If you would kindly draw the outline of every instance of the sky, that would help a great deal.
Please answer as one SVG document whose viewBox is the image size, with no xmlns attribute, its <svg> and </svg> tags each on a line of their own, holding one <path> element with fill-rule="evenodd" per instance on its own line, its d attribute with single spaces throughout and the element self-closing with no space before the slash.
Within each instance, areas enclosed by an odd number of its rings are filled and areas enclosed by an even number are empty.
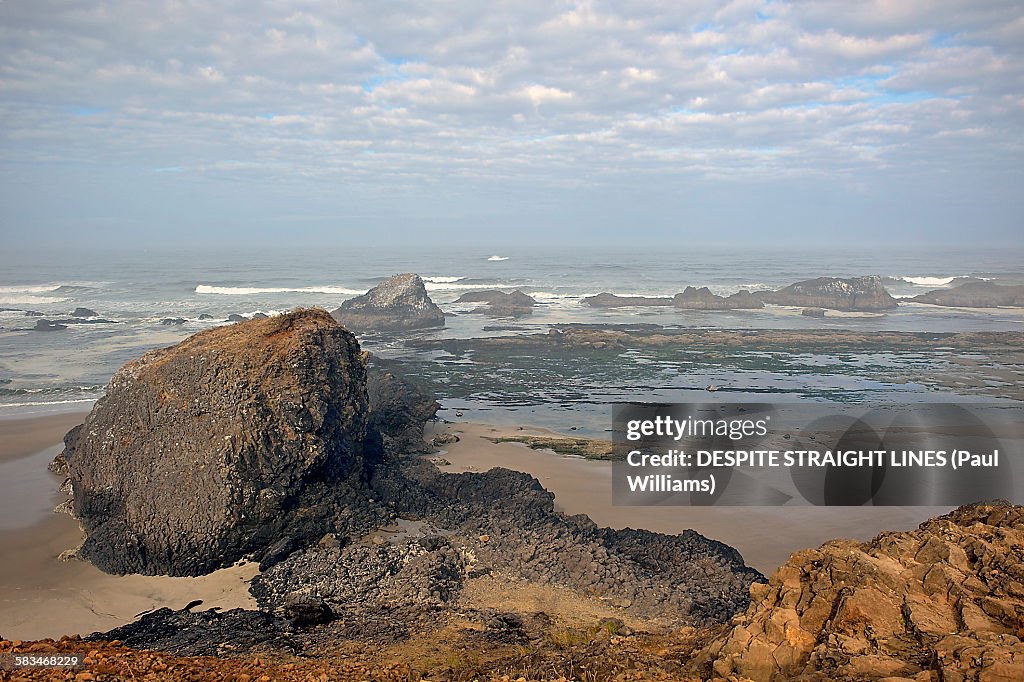
<svg viewBox="0 0 1024 682">
<path fill-rule="evenodd" d="M 602 243 L 684 247 L 688 244 L 806 245 L 813 244 L 1020 244 L 1024 221 L 1024 4 L 1015 0 L 883 0 L 550 2 L 246 1 L 91 2 L 0 0 L 0 236 L 8 245 L 218 243 Z"/>
</svg>

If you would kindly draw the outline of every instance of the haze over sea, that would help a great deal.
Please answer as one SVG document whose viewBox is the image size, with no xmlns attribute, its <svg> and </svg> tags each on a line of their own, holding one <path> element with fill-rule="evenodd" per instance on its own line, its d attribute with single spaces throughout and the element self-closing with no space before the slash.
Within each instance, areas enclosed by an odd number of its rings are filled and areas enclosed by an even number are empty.
<svg viewBox="0 0 1024 682">
<path fill-rule="evenodd" d="M 618 247 L 462 247 L 455 243 L 430 247 L 239 248 L 231 251 L 172 250 L 59 250 L 5 253 L 0 264 L 0 335 L 0 416 L 90 407 L 115 369 L 149 349 L 170 345 L 202 329 L 224 323 L 229 314 L 276 313 L 299 305 L 332 308 L 397 272 L 416 272 L 424 277 L 431 298 L 451 315 L 444 330 L 416 332 L 416 338 L 466 338 L 540 332 L 568 323 L 615 324 L 650 323 L 672 327 L 747 329 L 848 329 L 865 332 L 888 330 L 921 332 L 1014 331 L 1024 330 L 1024 309 L 960 309 L 910 304 L 884 314 L 839 314 L 822 319 L 803 317 L 796 308 L 768 307 L 762 310 L 702 312 L 659 308 L 594 309 L 579 302 L 582 297 L 606 291 L 622 295 L 670 296 L 688 286 L 706 286 L 719 295 L 744 289 L 779 288 L 799 280 L 822 276 L 880 275 L 892 295 L 906 298 L 950 283 L 953 277 L 980 277 L 1006 283 L 1024 283 L 1024 252 L 1008 250 L 950 250 L 872 249 L 859 252 L 827 250 L 662 247 L 657 244 L 639 244 L 631 250 Z M 491 382 L 460 393 L 447 371 L 474 362 L 408 348 L 398 339 L 366 337 L 362 345 L 381 357 L 412 361 L 439 384 L 452 383 L 452 391 L 439 397 L 446 409 L 501 410 L 500 420 L 526 408 L 532 421 L 559 423 L 543 406 L 576 410 L 612 399 L 648 398 L 664 389 L 701 389 L 708 377 L 662 367 L 656 376 L 643 377 L 641 393 L 634 392 L 638 367 L 651 363 L 635 352 L 620 367 L 588 369 L 586 363 L 566 369 L 543 391 L 519 375 L 491 376 Z M 828 400 L 828 391 L 858 390 L 875 383 L 844 371 L 837 373 L 811 358 L 800 372 L 763 372 L 748 378 L 747 385 Z M 463 292 L 482 289 L 521 290 L 540 302 L 532 316 L 513 320 L 466 314 L 477 304 L 452 304 Z M 74 324 L 60 331 L 31 331 L 37 320 L 23 311 L 35 311 L 52 320 L 64 319 L 78 306 L 90 308 L 114 324 Z M 888 391 L 919 393 L 922 387 L 903 384 Z M 686 398 L 678 392 L 660 397 Z"/>
</svg>

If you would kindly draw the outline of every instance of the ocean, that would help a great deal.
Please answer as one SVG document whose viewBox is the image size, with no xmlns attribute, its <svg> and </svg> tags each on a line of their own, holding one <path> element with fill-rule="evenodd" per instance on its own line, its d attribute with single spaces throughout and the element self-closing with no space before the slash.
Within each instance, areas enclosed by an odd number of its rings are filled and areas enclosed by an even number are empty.
<svg viewBox="0 0 1024 682">
<path fill-rule="evenodd" d="M 804 278 L 879 274 L 890 293 L 901 299 L 949 284 L 956 277 L 980 277 L 1004 283 L 1024 283 L 1024 252 L 1003 250 L 951 250 L 881 249 L 859 252 L 815 250 L 552 247 L 464 247 L 440 244 L 434 247 L 275 248 L 219 250 L 182 249 L 97 251 L 64 249 L 32 252 L 12 250 L 0 257 L 0 328 L 0 416 L 90 407 L 116 368 L 147 350 L 173 344 L 200 330 L 226 322 L 228 315 L 272 314 L 298 306 L 335 307 L 396 272 L 417 272 L 425 279 L 430 296 L 451 316 L 444 330 L 415 332 L 417 340 L 467 339 L 542 332 L 564 324 L 655 324 L 669 327 L 743 329 L 849 329 L 867 332 L 883 331 L 940 332 L 1024 330 L 1024 311 L 1019 309 L 973 310 L 910 304 L 883 314 L 846 314 L 817 319 L 800 316 L 799 309 L 775 307 L 749 311 L 681 311 L 670 308 L 592 309 L 579 300 L 602 291 L 625 295 L 671 296 L 691 284 L 725 296 L 741 289 L 779 288 Z M 679 399 L 723 377 L 706 366 L 689 372 L 684 364 L 630 351 L 616 365 L 560 360 L 558 368 L 533 360 L 477 363 L 472 355 L 456 357 L 434 348 L 408 348 L 402 339 L 367 336 L 361 343 L 379 357 L 401 362 L 436 390 L 444 408 L 498 421 L 525 420 L 558 428 L 577 421 L 595 431 L 609 401 L 652 397 Z M 813 399 L 840 399 L 863 390 L 924 394 L 934 389 L 914 382 L 886 383 L 885 358 L 846 358 L 841 372 L 826 358 L 807 357 L 797 366 L 739 368 L 747 374 L 737 392 L 792 394 Z M 512 320 L 465 314 L 477 306 L 453 303 L 464 292 L 492 288 L 524 291 L 540 302 L 532 316 Z M 90 308 L 111 323 L 71 325 L 57 332 L 32 330 L 39 318 L 64 319 L 77 307 Z M 589 414 L 589 419 L 566 418 L 565 412 Z"/>
</svg>

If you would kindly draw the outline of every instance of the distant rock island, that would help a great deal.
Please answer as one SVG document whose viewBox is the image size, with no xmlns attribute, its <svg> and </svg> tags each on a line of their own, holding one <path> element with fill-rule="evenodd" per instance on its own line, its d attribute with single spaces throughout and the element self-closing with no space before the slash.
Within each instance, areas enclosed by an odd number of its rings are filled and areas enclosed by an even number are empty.
<svg viewBox="0 0 1024 682">
<path fill-rule="evenodd" d="M 426 328 L 443 327 L 445 323 L 444 314 L 429 297 L 422 279 L 418 274 L 406 273 L 390 277 L 371 289 L 365 294 L 346 301 L 331 313 L 334 318 L 355 332 L 386 332 Z"/>
<path fill-rule="evenodd" d="M 764 307 L 764 303 L 757 294 L 753 294 L 746 290 L 742 290 L 736 293 L 726 297 L 715 295 L 706 287 L 696 288 L 689 285 L 684 291 L 674 296 L 671 303 L 677 308 L 695 310 L 719 310 L 756 309 Z"/>
<path fill-rule="evenodd" d="M 879 311 L 893 309 L 898 306 L 897 302 L 888 292 L 883 285 L 879 276 L 871 276 L 848 278 L 823 277 L 795 283 L 775 292 L 758 292 L 756 296 L 765 303 L 810 308 L 824 308 L 842 311 Z"/>
<path fill-rule="evenodd" d="M 1024 307 L 1024 286 L 1001 285 L 985 281 L 968 281 L 958 286 L 947 289 L 936 289 L 909 299 L 912 302 L 951 307 L 964 307 L 987 308 L 1003 306 Z"/>
<path fill-rule="evenodd" d="M 672 298 L 636 296 L 620 296 L 607 292 L 581 299 L 583 303 L 595 307 L 652 306 L 671 306 L 687 310 L 737 310 L 762 308 L 766 304 L 812 308 L 825 308 L 843 311 L 877 311 L 895 308 L 898 304 L 886 290 L 878 276 L 867 276 L 854 278 L 843 278 L 825 277 L 798 282 L 777 291 L 751 291 L 743 290 L 728 296 L 718 296 L 705 287 L 697 288 L 689 286 Z"/>
<path fill-rule="evenodd" d="M 518 290 L 506 293 L 498 290 L 486 290 L 482 291 L 469 292 L 459 297 L 454 303 L 464 303 L 481 302 L 486 304 L 470 312 L 484 314 L 499 317 L 517 317 L 531 314 L 537 302 L 534 298 Z"/>
</svg>

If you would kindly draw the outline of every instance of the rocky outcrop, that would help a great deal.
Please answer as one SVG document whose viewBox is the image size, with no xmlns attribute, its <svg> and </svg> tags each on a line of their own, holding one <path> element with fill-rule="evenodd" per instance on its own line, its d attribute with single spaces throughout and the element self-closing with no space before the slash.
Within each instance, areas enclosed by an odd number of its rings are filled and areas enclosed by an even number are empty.
<svg viewBox="0 0 1024 682">
<path fill-rule="evenodd" d="M 38 319 L 34 328 L 35 331 L 55 331 L 67 329 L 67 325 L 62 323 L 45 319 Z"/>
<path fill-rule="evenodd" d="M 816 318 L 826 318 L 826 311 L 821 308 L 804 308 L 801 312 L 801 316 Z"/>
<path fill-rule="evenodd" d="M 805 307 L 814 307 L 846 311 L 878 311 L 896 308 L 898 304 L 886 290 L 879 276 L 845 278 L 825 277 L 798 282 L 774 292 L 758 292 L 754 295 L 766 303 L 779 305 Z"/>
<path fill-rule="evenodd" d="M 77 307 L 71 314 L 72 317 L 78 317 L 82 318 L 89 317 L 98 317 L 98 313 L 90 309 L 83 307 Z"/>
<path fill-rule="evenodd" d="M 732 629 L 701 652 L 705 675 L 736 676 L 762 682 L 781 680 L 876 680 L 880 679 L 975 680 L 1024 680 L 1024 523 L 1024 507 L 1001 504 L 969 506 L 926 522 L 913 532 L 885 532 L 868 543 L 838 540 L 815 549 L 798 552 L 765 583 L 751 586 L 752 604 L 745 614 L 734 619 Z"/>
<path fill-rule="evenodd" d="M 752 309 L 762 308 L 764 304 L 758 297 L 745 289 L 726 297 L 719 296 L 712 293 L 707 287 L 695 288 L 688 285 L 683 292 L 676 294 L 671 303 L 677 308 L 696 310 L 719 310 Z"/>
<path fill-rule="evenodd" d="M 608 602 L 646 618 L 658 619 L 666 623 L 703 625 L 721 623 L 746 606 L 748 585 L 763 578 L 757 571 L 746 566 L 736 550 L 689 530 L 673 536 L 645 531 L 600 528 L 584 515 L 568 516 L 555 509 L 554 496 L 530 475 L 498 468 L 485 473 L 444 474 L 424 461 L 401 470 L 379 471 L 372 484 L 380 497 L 394 503 L 394 510 L 401 518 L 417 520 L 421 537 L 441 536 L 464 564 L 461 581 L 448 585 L 447 594 L 454 595 L 464 578 L 476 574 L 508 575 L 529 582 L 567 587 L 585 594 L 599 595 Z M 263 576 L 277 587 L 277 601 L 294 581 L 294 574 L 287 574 L 289 562 L 301 560 L 297 554 L 275 569 L 280 574 Z M 268 599 L 275 592 L 253 587 L 258 599 Z M 349 608 L 338 602 L 339 612 Z"/>
<path fill-rule="evenodd" d="M 950 289 L 937 289 L 908 299 L 912 302 L 951 307 L 969 307 L 984 308 L 1004 306 L 1024 307 L 1024 286 L 1014 286 L 1000 285 L 985 281 L 972 281 Z"/>
<path fill-rule="evenodd" d="M 444 314 L 429 298 L 423 281 L 417 274 L 407 273 L 392 276 L 371 289 L 366 294 L 346 301 L 331 313 L 334 318 L 353 331 L 361 332 L 372 331 L 383 332 L 438 327 L 444 327 Z"/>
<path fill-rule="evenodd" d="M 468 292 L 454 302 L 459 303 L 482 302 L 486 304 L 470 312 L 502 317 L 516 317 L 531 314 L 537 302 L 530 296 L 518 290 L 508 293 L 495 290 L 488 290 L 476 292 Z"/>
<path fill-rule="evenodd" d="M 427 446 L 423 439 L 425 423 L 433 418 L 440 406 L 431 396 L 407 380 L 383 368 L 371 366 L 367 374 L 367 390 L 369 401 L 369 426 L 372 437 L 380 439 L 381 449 L 390 456 L 425 451 Z"/>
<path fill-rule="evenodd" d="M 117 370 L 82 427 L 68 433 L 65 450 L 55 463 L 66 468 L 73 493 L 73 511 L 87 534 L 79 553 L 107 572 L 183 575 L 199 575 L 249 556 L 256 556 L 285 536 L 301 543 L 330 531 L 361 532 L 376 523 L 378 511 L 366 498 L 364 444 L 368 418 L 365 367 L 355 338 L 321 309 L 301 309 L 277 317 L 238 323 L 201 332 L 173 347 L 151 352 Z"/>
<path fill-rule="evenodd" d="M 593 307 L 616 307 L 639 306 L 669 306 L 673 305 L 673 299 L 661 297 L 629 296 L 619 296 L 608 292 L 604 292 L 593 296 L 583 298 L 582 302 Z"/>
</svg>

